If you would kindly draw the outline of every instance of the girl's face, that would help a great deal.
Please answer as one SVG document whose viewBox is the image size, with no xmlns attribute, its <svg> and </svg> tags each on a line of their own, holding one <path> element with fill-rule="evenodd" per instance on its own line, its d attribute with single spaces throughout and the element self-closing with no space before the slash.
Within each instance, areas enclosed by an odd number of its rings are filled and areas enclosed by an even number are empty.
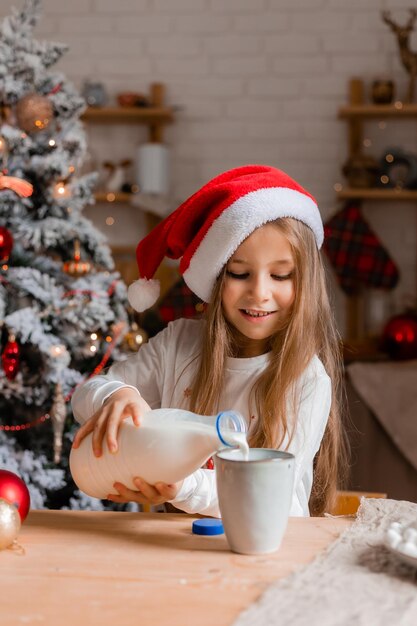
<svg viewBox="0 0 417 626">
<path fill-rule="evenodd" d="M 242 347 L 238 356 L 243 357 L 257 356 L 266 352 L 268 348 L 268 339 L 282 328 L 289 315 L 295 298 L 293 277 L 294 271 L 294 260 L 290 245 L 285 236 L 274 225 L 266 224 L 253 232 L 239 247 L 227 263 L 222 296 L 222 307 L 226 319 L 247 341 L 242 342 Z"/>
</svg>

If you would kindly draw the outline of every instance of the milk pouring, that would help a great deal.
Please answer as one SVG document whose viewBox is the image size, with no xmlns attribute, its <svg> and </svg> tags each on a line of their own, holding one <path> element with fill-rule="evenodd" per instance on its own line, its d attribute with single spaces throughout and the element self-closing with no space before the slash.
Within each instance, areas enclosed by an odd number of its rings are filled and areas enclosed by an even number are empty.
<svg viewBox="0 0 417 626">
<path fill-rule="evenodd" d="M 69 462 L 72 476 L 79 489 L 90 496 L 102 499 L 114 491 L 113 483 L 121 482 L 131 489 L 137 490 L 132 479 L 139 476 L 152 485 L 159 481 L 171 484 L 180 481 L 201 467 L 211 455 L 219 450 L 231 447 L 239 447 L 244 457 L 248 452 L 246 421 L 240 414 L 234 411 L 225 411 L 213 416 L 200 416 L 188 411 L 176 409 L 158 409 L 149 412 L 142 417 L 140 426 L 136 427 L 130 419 L 124 420 L 120 427 L 118 439 L 118 453 L 111 454 L 104 439 L 103 444 L 103 455 L 95 458 L 92 447 L 92 433 L 85 437 L 78 448 L 71 450 Z"/>
</svg>

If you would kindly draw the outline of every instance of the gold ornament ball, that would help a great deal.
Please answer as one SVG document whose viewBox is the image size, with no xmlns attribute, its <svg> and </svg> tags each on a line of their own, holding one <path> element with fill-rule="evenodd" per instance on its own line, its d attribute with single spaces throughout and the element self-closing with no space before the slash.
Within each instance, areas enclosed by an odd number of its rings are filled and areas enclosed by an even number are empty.
<svg viewBox="0 0 417 626">
<path fill-rule="evenodd" d="M 141 345 L 147 342 L 148 336 L 145 330 L 139 327 L 137 323 L 133 322 L 128 332 L 125 336 L 123 341 L 124 347 L 128 349 L 133 352 L 138 351 Z"/>
<path fill-rule="evenodd" d="M 0 550 L 9 547 L 17 537 L 19 533 L 21 525 L 20 516 L 16 507 L 8 502 L 4 499 L 0 497 Z"/>
<path fill-rule="evenodd" d="M 25 96 L 17 103 L 15 112 L 17 122 L 20 128 L 29 133 L 44 130 L 50 123 L 53 117 L 53 108 L 51 103 L 48 98 L 36 93 L 32 93 Z"/>
</svg>

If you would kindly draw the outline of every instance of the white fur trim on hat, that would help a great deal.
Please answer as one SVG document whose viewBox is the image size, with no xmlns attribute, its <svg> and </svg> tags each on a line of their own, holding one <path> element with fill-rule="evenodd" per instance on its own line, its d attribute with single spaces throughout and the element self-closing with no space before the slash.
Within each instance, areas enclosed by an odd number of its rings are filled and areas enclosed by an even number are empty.
<svg viewBox="0 0 417 626">
<path fill-rule="evenodd" d="M 127 294 L 129 302 L 136 311 L 141 312 L 146 310 L 155 304 L 159 297 L 160 293 L 160 284 L 158 280 L 152 279 L 140 278 L 131 284 L 128 289 Z"/>
<path fill-rule="evenodd" d="M 311 228 L 314 233 L 318 249 L 322 245 L 324 234 L 322 221 L 317 205 L 311 197 L 298 191 L 285 187 L 269 187 L 251 192 L 240 198 L 227 208 L 221 214 L 212 224 L 191 259 L 188 267 L 183 273 L 183 278 L 191 290 L 204 301 L 208 303 L 216 279 L 223 267 L 239 246 L 256 228 L 281 217 L 291 217 L 301 221 Z"/>
</svg>

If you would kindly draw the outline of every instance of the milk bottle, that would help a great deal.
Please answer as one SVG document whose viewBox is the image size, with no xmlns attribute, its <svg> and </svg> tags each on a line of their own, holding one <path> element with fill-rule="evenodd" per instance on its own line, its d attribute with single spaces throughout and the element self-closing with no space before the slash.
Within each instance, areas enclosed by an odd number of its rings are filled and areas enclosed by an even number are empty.
<svg viewBox="0 0 417 626">
<path fill-rule="evenodd" d="M 78 448 L 71 450 L 69 462 L 72 476 L 79 489 L 90 496 L 102 499 L 110 493 L 114 493 L 113 483 L 120 482 L 131 489 L 137 490 L 133 482 L 133 477 L 140 477 L 151 484 L 161 481 L 170 484 L 180 481 L 202 466 L 212 454 L 221 449 L 238 446 L 244 456 L 248 453 L 247 434 L 247 425 L 242 415 L 234 411 L 225 411 L 213 416 L 200 416 L 185 410 L 164 408 L 150 411 L 141 418 L 141 425 L 137 428 L 131 419 L 124 420 L 120 427 L 118 438 L 118 451 L 114 454 L 110 453 L 105 440 L 103 442 L 103 454 L 98 458 L 94 456 L 92 446 L 92 433 L 85 437 Z"/>
</svg>

